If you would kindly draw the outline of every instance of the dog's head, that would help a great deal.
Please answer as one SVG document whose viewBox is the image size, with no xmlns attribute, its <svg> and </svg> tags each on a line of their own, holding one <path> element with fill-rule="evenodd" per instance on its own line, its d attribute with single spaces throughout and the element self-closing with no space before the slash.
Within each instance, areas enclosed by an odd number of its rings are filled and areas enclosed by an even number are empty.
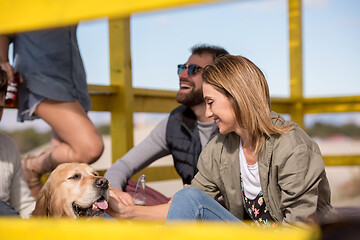
<svg viewBox="0 0 360 240">
<path fill-rule="evenodd" d="M 108 206 L 109 190 L 109 183 L 107 179 L 99 176 L 97 172 L 87 164 L 79 163 L 65 163 L 58 166 L 50 175 L 37 197 L 36 206 L 31 216 L 68 217 L 76 218 L 85 216 L 94 217 L 102 217 Z"/>
</svg>

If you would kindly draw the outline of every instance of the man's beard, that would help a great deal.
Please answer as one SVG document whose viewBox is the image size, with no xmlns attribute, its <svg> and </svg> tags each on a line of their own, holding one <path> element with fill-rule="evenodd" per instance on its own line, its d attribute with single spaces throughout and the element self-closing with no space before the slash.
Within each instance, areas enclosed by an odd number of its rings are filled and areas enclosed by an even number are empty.
<svg viewBox="0 0 360 240">
<path fill-rule="evenodd" d="M 178 92 L 176 96 L 176 101 L 189 107 L 191 107 L 199 104 L 204 102 L 203 94 L 202 89 L 197 90 L 193 89 L 188 93 Z"/>
</svg>

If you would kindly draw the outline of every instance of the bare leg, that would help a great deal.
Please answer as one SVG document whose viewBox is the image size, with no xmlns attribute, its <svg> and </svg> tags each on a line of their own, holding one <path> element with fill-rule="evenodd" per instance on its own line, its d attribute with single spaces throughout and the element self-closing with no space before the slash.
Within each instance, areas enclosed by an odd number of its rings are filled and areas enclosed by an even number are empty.
<svg viewBox="0 0 360 240">
<path fill-rule="evenodd" d="M 67 162 L 81 162 L 90 164 L 96 161 L 102 154 L 104 147 L 101 136 L 81 106 L 78 101 L 70 102 L 62 102 L 46 99 L 37 106 L 35 114 L 41 118 L 49 124 L 53 131 L 51 143 L 51 149 L 36 157 L 31 158 L 31 162 L 26 164 L 24 172 L 25 178 L 27 174 L 26 171 L 31 171 L 36 173 L 41 176 L 43 174 L 51 171 L 59 164 Z M 27 180 L 29 184 L 29 176 Z"/>
<path fill-rule="evenodd" d="M 62 142 L 62 141 L 58 135 L 52 130 L 51 143 L 51 147 L 54 148 L 61 144 Z"/>
</svg>

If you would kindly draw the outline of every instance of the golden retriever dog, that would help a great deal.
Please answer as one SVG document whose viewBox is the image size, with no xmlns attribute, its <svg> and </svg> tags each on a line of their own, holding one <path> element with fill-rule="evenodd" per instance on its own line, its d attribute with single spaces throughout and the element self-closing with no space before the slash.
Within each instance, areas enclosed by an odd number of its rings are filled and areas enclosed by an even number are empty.
<svg viewBox="0 0 360 240">
<path fill-rule="evenodd" d="M 109 183 L 107 179 L 99 176 L 97 172 L 93 168 L 86 164 L 82 163 L 65 163 L 58 166 L 50 175 L 48 179 L 38 194 L 35 208 L 31 216 L 65 217 L 77 218 L 80 217 L 101 217 L 104 215 L 104 211 L 108 208 L 109 188 Z"/>
</svg>

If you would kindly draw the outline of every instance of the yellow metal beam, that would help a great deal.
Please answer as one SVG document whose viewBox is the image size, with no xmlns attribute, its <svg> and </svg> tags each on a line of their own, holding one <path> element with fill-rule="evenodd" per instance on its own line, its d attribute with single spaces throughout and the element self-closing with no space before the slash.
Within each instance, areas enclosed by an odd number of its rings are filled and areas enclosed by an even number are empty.
<svg viewBox="0 0 360 240">
<path fill-rule="evenodd" d="M 100 85 L 88 85 L 88 89 L 91 99 L 92 103 L 92 107 L 91 110 L 94 111 L 107 111 L 111 112 L 113 108 L 115 107 L 108 103 L 112 102 L 112 98 L 117 98 L 116 94 L 120 92 L 120 87 L 115 85 L 110 86 Z"/>
<path fill-rule="evenodd" d="M 111 112 L 114 107 L 109 104 L 112 100 L 113 96 L 107 95 L 103 95 L 91 94 L 90 96 L 92 104 L 91 111 L 106 111 Z"/>
<path fill-rule="evenodd" d="M 119 91 L 119 86 L 109 85 L 93 85 L 89 84 L 88 86 L 88 90 L 89 94 L 98 95 L 114 95 L 118 93 Z"/>
<path fill-rule="evenodd" d="M 164 113 L 168 113 L 180 104 L 176 102 L 175 98 L 177 91 L 134 88 L 133 87 L 134 105 L 134 112 L 141 112 Z M 89 92 L 93 103 L 92 111 L 110 111 L 114 107 L 107 104 L 111 98 L 115 97 L 119 90 L 119 86 L 88 85 Z M 289 113 L 293 103 L 293 101 L 288 98 L 278 98 L 274 97 L 276 98 L 271 98 L 272 109 L 277 112 L 282 113 Z"/>
<path fill-rule="evenodd" d="M 175 101 L 176 92 L 174 91 L 155 90 L 143 89 L 134 89 L 134 97 L 135 95 L 134 104 L 134 112 L 147 112 L 168 113 L 170 112 L 180 104 Z"/>
<path fill-rule="evenodd" d="M 159 167 L 148 167 L 142 170 L 136 174 L 132 177 L 133 180 L 137 180 L 140 174 L 144 174 L 146 175 L 148 180 L 151 181 L 162 181 L 167 180 L 180 179 L 180 177 L 173 166 L 161 166 Z M 353 155 L 349 156 L 323 156 L 324 164 L 327 166 L 356 166 L 356 165 L 360 166 L 360 155 Z"/>
<path fill-rule="evenodd" d="M 174 167 L 175 166 L 159 166 L 157 167 L 148 167 L 143 169 L 139 172 L 132 176 L 132 179 L 136 181 L 137 181 L 140 174 L 145 174 L 148 181 L 162 181 L 167 180 L 180 179 L 180 177 L 178 173 L 176 171 Z"/>
<path fill-rule="evenodd" d="M 323 159 L 326 166 L 353 166 L 357 165 L 360 166 L 360 155 L 353 155 L 349 156 L 323 156 Z"/>
<path fill-rule="evenodd" d="M 254 227 L 250 227 L 239 224 L 197 223 L 183 222 L 182 223 L 164 224 L 153 222 L 123 221 L 117 221 L 114 219 L 102 219 L 92 220 L 80 219 L 76 220 L 66 219 L 51 219 L 43 218 L 26 220 L 15 218 L 2 218 L 0 221 L 0 239 L 23 240 L 28 239 L 47 240 L 85 239 L 90 240 L 107 239 L 105 240 L 118 239 L 140 240 L 149 239 L 163 240 L 204 239 L 208 240 L 229 239 L 239 239 L 239 235 L 243 239 L 292 240 L 319 239 L 319 228 L 315 226 L 308 226 L 306 229 L 278 227 L 274 229 Z"/>
<path fill-rule="evenodd" d="M 215 0 L 131 0 L 105 0 L 101 1 L 95 0 L 30 0 L 0 0 L 0 33 L 11 33 L 32 30 L 70 25 L 75 24 L 82 20 L 87 20 L 106 17 L 113 18 L 128 17 L 134 13 L 188 5 L 193 6 L 200 3 L 214 2 Z"/>
<path fill-rule="evenodd" d="M 315 98 L 309 98 L 303 99 L 304 105 L 304 112 L 307 113 L 330 113 L 353 112 L 360 112 L 360 96 L 349 96 L 345 97 L 337 97 Z"/>
<path fill-rule="evenodd" d="M 271 109 L 276 112 L 279 113 L 288 113 L 292 110 L 291 109 L 293 102 L 288 98 L 271 98 Z"/>
<path fill-rule="evenodd" d="M 134 100 L 134 112 L 162 112 L 167 113 L 179 105 L 175 100 L 176 91 L 172 91 L 148 89 L 133 88 Z M 330 113 L 353 112 L 360 112 L 360 96 L 347 96 L 343 97 L 303 98 L 300 103 L 303 105 L 303 114 L 322 113 Z M 112 107 L 108 103 L 112 97 L 120 90 L 118 86 L 89 85 L 89 90 L 93 105 L 92 111 L 111 111 Z M 292 108 L 297 101 L 290 98 L 283 98 L 273 97 L 271 100 L 272 109 L 279 113 L 290 113 Z"/>
<path fill-rule="evenodd" d="M 288 0 L 289 12 L 289 43 L 290 65 L 290 96 L 295 102 L 290 111 L 292 121 L 297 123 L 302 128 L 304 128 L 304 124 L 303 117 L 304 116 L 302 103 L 303 93 L 302 65 L 302 21 L 301 0 Z"/>
<path fill-rule="evenodd" d="M 133 92 L 131 76 L 131 66 L 130 43 L 130 18 L 126 18 L 122 19 L 113 19 L 109 21 L 110 70 L 110 76 L 111 86 L 116 86 L 118 91 L 113 95 L 111 101 L 106 104 L 112 106 L 111 111 L 111 124 L 110 129 L 112 137 L 112 161 L 115 162 L 120 157 L 124 155 L 133 145 Z"/>
</svg>

